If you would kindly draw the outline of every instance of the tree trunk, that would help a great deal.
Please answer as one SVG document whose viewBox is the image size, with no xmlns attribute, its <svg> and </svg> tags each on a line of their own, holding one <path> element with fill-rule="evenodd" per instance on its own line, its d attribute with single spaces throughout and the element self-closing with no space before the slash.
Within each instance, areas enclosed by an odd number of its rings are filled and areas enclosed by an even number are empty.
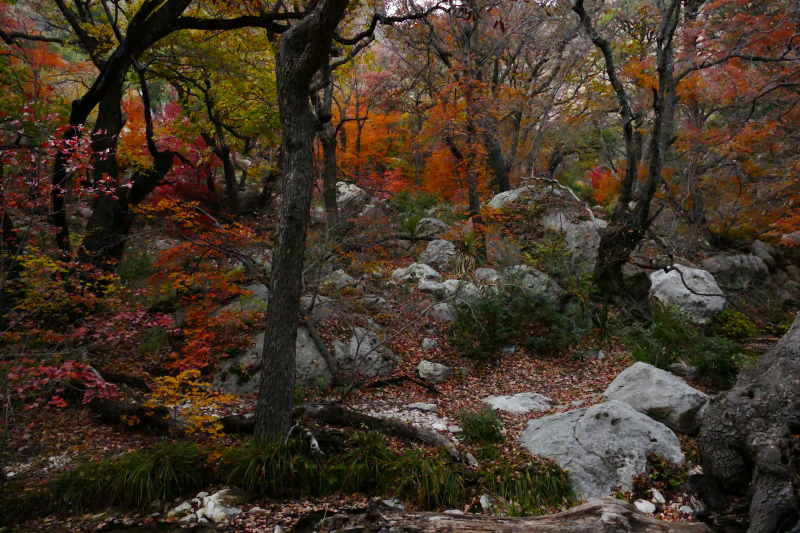
<svg viewBox="0 0 800 533">
<path fill-rule="evenodd" d="M 325 525 L 332 530 L 343 531 L 358 531 L 366 533 L 556 533 L 710 533 L 710 529 L 703 524 L 672 522 L 662 521 L 639 512 L 630 504 L 621 500 L 608 498 L 587 503 L 561 513 L 536 517 L 515 518 L 421 512 L 409 512 L 382 504 L 380 500 L 373 500 L 367 513 L 352 515 L 336 515 L 325 518 Z"/>
<path fill-rule="evenodd" d="M 272 259 L 272 271 L 260 387 L 256 415 L 255 436 L 262 443 L 280 443 L 291 428 L 292 409 L 295 377 L 295 343 L 301 291 L 304 248 L 314 182 L 314 140 L 316 128 L 315 118 L 310 106 L 309 87 L 315 73 L 328 62 L 333 34 L 350 0 L 319 0 L 304 18 L 280 37 L 276 61 L 276 80 L 280 120 L 282 125 L 283 189 L 275 246 Z"/>
<path fill-rule="evenodd" d="M 797 490 L 800 479 L 800 314 L 789 331 L 771 351 L 741 372 L 733 389 L 712 399 L 708 406 L 697 442 L 703 471 L 701 481 L 697 484 L 697 492 L 714 513 L 723 513 L 737 500 L 749 501 L 749 516 L 736 517 L 749 522 L 748 533 L 770 533 L 782 531 L 796 531 L 800 514 L 800 495 Z"/>
<path fill-rule="evenodd" d="M 510 190 L 509 166 L 503 153 L 501 145 L 497 135 L 497 128 L 496 119 L 484 119 L 482 125 L 482 131 L 481 136 L 486 153 L 488 163 L 494 176 L 493 183 L 493 187 L 494 192 L 504 192 Z"/>
</svg>

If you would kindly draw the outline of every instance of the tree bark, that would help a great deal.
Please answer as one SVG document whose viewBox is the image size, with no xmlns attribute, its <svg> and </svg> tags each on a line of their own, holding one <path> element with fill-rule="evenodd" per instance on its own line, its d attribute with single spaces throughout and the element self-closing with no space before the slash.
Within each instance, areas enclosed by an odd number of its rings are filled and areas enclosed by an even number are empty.
<svg viewBox="0 0 800 533">
<path fill-rule="evenodd" d="M 313 146 L 317 123 L 310 106 L 309 87 L 315 73 L 328 62 L 333 34 L 350 0 L 319 0 L 305 16 L 280 38 L 276 60 L 276 82 L 283 141 L 282 159 L 283 187 L 276 241 L 272 259 L 273 270 L 271 279 L 260 387 L 256 415 L 255 438 L 264 443 L 282 442 L 291 427 L 292 410 L 295 376 L 295 343 L 301 291 L 304 248 L 314 183 Z"/>
<path fill-rule="evenodd" d="M 710 533 L 710 529 L 704 524 L 672 522 L 657 520 L 638 511 L 630 504 L 621 500 L 608 498 L 587 503 L 561 513 L 536 517 L 515 518 L 405 511 L 383 504 L 377 499 L 372 502 L 367 513 L 354 515 L 337 515 L 326 517 L 325 525 L 336 531 L 359 531 L 366 533 L 551 533 Z"/>
<path fill-rule="evenodd" d="M 800 517 L 800 495 L 797 490 L 800 476 L 800 314 L 791 329 L 771 351 L 741 372 L 734 387 L 726 393 L 714 397 L 709 404 L 697 442 L 703 471 L 701 481 L 696 484 L 699 495 L 715 513 L 725 513 L 735 500 L 749 501 L 749 516 L 739 518 L 749 522 L 748 533 L 771 533 L 781 531 L 795 531 Z"/>
</svg>

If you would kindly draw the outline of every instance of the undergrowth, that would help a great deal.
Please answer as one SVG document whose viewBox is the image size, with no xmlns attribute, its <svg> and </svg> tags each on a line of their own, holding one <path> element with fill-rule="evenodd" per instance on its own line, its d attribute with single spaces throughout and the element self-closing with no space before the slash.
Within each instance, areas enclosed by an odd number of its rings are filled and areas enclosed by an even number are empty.
<svg viewBox="0 0 800 533">
<path fill-rule="evenodd" d="M 520 342 L 535 354 L 550 355 L 562 352 L 579 340 L 583 333 L 579 307 L 574 305 L 564 305 L 545 296 L 528 293 L 518 289 L 508 291 L 496 291 L 484 298 L 456 305 L 456 318 L 450 329 L 450 342 L 464 355 L 482 363 L 496 359 L 501 355 L 502 349 Z"/>
<path fill-rule="evenodd" d="M 662 368 L 667 368 L 674 363 L 683 363 L 697 367 L 699 377 L 716 381 L 723 385 L 728 385 L 735 379 L 737 371 L 737 360 L 741 355 L 742 351 L 736 343 L 728 338 L 717 336 L 708 336 L 699 328 L 694 326 L 689 318 L 677 311 L 666 307 L 654 306 L 652 323 L 648 326 L 638 325 L 630 326 L 627 331 L 627 343 L 635 359 Z"/>
<path fill-rule="evenodd" d="M 324 454 L 313 454 L 306 440 L 296 437 L 281 446 L 260 446 L 248 441 L 226 448 L 193 444 L 165 443 L 108 460 L 77 466 L 43 485 L 25 488 L 21 483 L 8 483 L 0 488 L 0 525 L 57 513 L 78 513 L 118 506 L 146 511 L 162 511 L 154 502 L 164 502 L 215 485 L 237 486 L 252 495 L 276 498 L 323 497 L 337 493 L 356 493 L 399 497 L 414 508 L 431 510 L 462 507 L 476 494 L 488 492 L 501 499 L 506 513 L 526 515 L 547 513 L 550 508 L 574 501 L 565 473 L 552 463 L 487 462 L 481 470 L 476 471 L 453 461 L 444 450 L 426 448 L 392 451 L 383 435 L 361 430 L 350 436 L 341 450 L 326 450 Z"/>
</svg>

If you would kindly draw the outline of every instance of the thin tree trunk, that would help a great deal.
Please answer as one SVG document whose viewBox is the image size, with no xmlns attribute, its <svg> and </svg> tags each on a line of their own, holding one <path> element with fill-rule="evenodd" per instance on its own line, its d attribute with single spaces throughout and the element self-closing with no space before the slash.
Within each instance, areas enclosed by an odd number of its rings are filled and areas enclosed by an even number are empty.
<svg viewBox="0 0 800 533">
<path fill-rule="evenodd" d="M 333 34 L 350 0 L 318 0 L 310 12 L 280 38 L 276 60 L 276 82 L 283 141 L 283 187 L 276 241 L 272 259 L 272 272 L 261 375 L 261 382 L 256 413 L 255 437 L 263 443 L 281 443 L 291 427 L 292 409 L 295 378 L 295 345 L 301 290 L 304 249 L 314 182 L 314 141 L 316 125 L 309 99 L 309 87 L 315 73 L 328 62 Z"/>
</svg>

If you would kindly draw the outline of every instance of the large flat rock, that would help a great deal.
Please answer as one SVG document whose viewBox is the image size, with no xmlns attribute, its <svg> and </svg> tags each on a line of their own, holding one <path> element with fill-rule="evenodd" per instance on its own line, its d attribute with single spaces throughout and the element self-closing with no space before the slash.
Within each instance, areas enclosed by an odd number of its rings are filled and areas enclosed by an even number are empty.
<svg viewBox="0 0 800 533">
<path fill-rule="evenodd" d="M 668 427 L 638 412 L 626 403 L 612 401 L 587 408 L 574 410 L 529 421 L 528 426 L 520 438 L 520 443 L 533 454 L 551 459 L 564 469 L 569 471 L 571 484 L 577 495 L 587 500 L 599 499 L 609 495 L 615 487 L 621 486 L 623 491 L 631 491 L 634 477 L 645 473 L 647 466 L 647 454 L 657 453 L 669 462 L 678 463 L 685 461 L 677 437 Z"/>
</svg>

